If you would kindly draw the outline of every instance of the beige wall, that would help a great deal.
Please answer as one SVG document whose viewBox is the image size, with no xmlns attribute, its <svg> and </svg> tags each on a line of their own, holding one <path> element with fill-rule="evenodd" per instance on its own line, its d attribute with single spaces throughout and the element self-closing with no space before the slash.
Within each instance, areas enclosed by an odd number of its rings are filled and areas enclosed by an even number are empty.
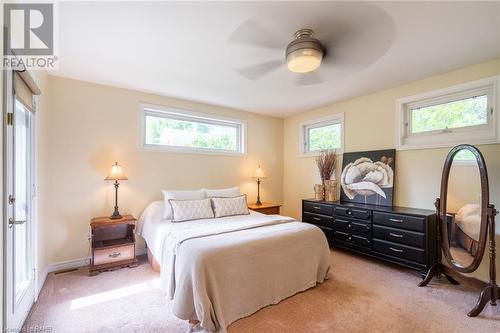
<svg viewBox="0 0 500 333">
<path fill-rule="evenodd" d="M 46 217 L 48 212 L 53 209 L 52 205 L 46 203 L 50 201 L 47 190 L 48 186 L 49 160 L 48 152 L 49 146 L 49 114 L 50 110 L 49 106 L 50 88 L 48 82 L 49 78 L 46 72 L 38 71 L 34 72 L 37 82 L 42 93 L 37 98 L 36 129 L 36 141 L 37 145 L 36 150 L 37 172 L 36 176 L 37 180 L 37 240 L 37 257 L 38 283 L 43 283 L 44 281 L 47 267 L 50 262 L 47 256 L 47 245 L 52 242 L 50 234 L 50 226 Z M 41 288 L 42 286 L 36 286 Z"/>
<path fill-rule="evenodd" d="M 469 67 L 376 93 L 352 99 L 296 115 L 286 119 L 284 129 L 284 213 L 299 219 L 301 214 L 301 199 L 313 197 L 313 184 L 320 180 L 313 157 L 299 157 L 299 127 L 302 122 L 336 113 L 345 113 L 345 152 L 394 148 L 396 144 L 396 119 L 395 104 L 397 99 L 465 82 L 500 74 L 500 59 L 492 61 Z M 433 209 L 433 203 L 439 192 L 442 167 L 448 148 L 442 149 L 431 149 L 400 151 L 396 153 L 395 205 L 412 207 Z M 491 202 L 500 207 L 500 145 L 484 145 L 479 147 L 485 156 L 489 173 Z M 487 278 L 486 265 L 489 260 L 485 260 L 478 275 L 482 278 Z"/>
<path fill-rule="evenodd" d="M 238 185 L 252 202 L 256 196 L 256 185 L 251 177 L 258 164 L 262 164 L 269 176 L 262 184 L 261 196 L 266 200 L 281 202 L 283 185 L 283 120 L 265 116 L 106 86 L 50 76 L 48 92 L 49 104 L 45 109 L 40 121 L 41 155 L 40 200 L 40 220 L 45 229 L 45 264 L 86 257 L 89 249 L 86 236 L 89 231 L 90 217 L 111 215 L 114 202 L 114 189 L 111 183 L 103 180 L 114 160 L 120 162 L 129 178 L 120 185 L 120 211 L 134 214 L 137 218 L 150 202 L 162 199 L 161 189 L 195 189 L 203 187 L 218 188 Z M 247 120 L 247 156 L 222 156 L 144 151 L 138 148 L 139 124 L 139 106 L 141 102 L 186 109 Z"/>
</svg>

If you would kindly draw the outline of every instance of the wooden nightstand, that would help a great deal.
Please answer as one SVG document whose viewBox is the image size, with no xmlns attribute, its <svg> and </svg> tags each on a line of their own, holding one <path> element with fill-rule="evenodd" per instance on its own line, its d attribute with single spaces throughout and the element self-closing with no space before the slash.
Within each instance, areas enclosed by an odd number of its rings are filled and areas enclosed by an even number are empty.
<svg viewBox="0 0 500 333">
<path fill-rule="evenodd" d="M 134 232 L 136 219 L 131 215 L 125 215 L 119 219 L 111 219 L 108 217 L 97 217 L 92 219 L 90 224 L 91 228 L 91 238 L 92 254 L 91 263 L 89 269 L 89 275 L 95 275 L 102 271 L 106 271 L 126 267 L 133 267 L 137 266 L 137 261 L 135 253 L 135 237 Z"/>
<path fill-rule="evenodd" d="M 267 203 L 265 202 L 261 204 L 263 205 L 257 205 L 255 204 L 256 203 L 248 204 L 248 208 L 254 211 L 269 215 L 272 214 L 280 214 L 280 210 L 281 204 Z"/>
</svg>

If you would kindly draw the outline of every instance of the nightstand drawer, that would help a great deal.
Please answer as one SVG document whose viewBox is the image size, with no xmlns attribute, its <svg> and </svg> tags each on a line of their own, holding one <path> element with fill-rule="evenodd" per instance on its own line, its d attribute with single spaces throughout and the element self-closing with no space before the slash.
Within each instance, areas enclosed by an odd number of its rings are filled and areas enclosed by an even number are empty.
<svg viewBox="0 0 500 333">
<path fill-rule="evenodd" d="M 277 207 L 268 207 L 257 209 L 251 209 L 253 210 L 263 214 L 270 215 L 277 214 L 278 216 L 280 212 L 280 208 L 279 206 Z"/>
<path fill-rule="evenodd" d="M 135 258 L 135 244 L 128 244 L 120 246 L 113 247 L 109 247 L 101 249 L 98 248 L 94 249 L 94 260 L 93 265 L 99 265 L 111 263 Z"/>
</svg>

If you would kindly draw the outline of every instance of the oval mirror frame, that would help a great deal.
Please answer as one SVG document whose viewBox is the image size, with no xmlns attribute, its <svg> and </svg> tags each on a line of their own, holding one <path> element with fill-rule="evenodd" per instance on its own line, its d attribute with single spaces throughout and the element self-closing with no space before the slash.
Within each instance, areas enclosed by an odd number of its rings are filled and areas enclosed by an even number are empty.
<svg viewBox="0 0 500 333">
<path fill-rule="evenodd" d="M 440 192 L 439 215 L 442 243 L 441 245 L 447 261 L 454 270 L 464 273 L 470 273 L 476 270 L 479 266 L 483 257 L 486 245 L 488 218 L 489 192 L 488 177 L 485 161 L 483 156 L 479 150 L 474 146 L 466 144 L 462 144 L 452 148 L 448 154 L 443 169 Z M 479 169 L 481 190 L 481 219 L 477 252 L 472 261 L 469 265 L 465 267 L 457 264 L 452 255 L 450 249 L 447 228 L 447 197 L 449 177 L 454 158 L 457 153 L 464 149 L 468 150 L 474 155 Z"/>
</svg>

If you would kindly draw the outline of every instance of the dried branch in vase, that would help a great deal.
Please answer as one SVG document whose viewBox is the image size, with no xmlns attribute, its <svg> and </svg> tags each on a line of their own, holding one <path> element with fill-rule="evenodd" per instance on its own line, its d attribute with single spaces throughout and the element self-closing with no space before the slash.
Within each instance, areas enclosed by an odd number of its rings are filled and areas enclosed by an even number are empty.
<svg viewBox="0 0 500 333">
<path fill-rule="evenodd" d="M 336 163 L 336 150 L 322 150 L 316 158 L 316 162 L 320 175 L 323 185 L 325 184 L 325 181 L 330 180 L 332 176 L 335 171 Z"/>
</svg>

